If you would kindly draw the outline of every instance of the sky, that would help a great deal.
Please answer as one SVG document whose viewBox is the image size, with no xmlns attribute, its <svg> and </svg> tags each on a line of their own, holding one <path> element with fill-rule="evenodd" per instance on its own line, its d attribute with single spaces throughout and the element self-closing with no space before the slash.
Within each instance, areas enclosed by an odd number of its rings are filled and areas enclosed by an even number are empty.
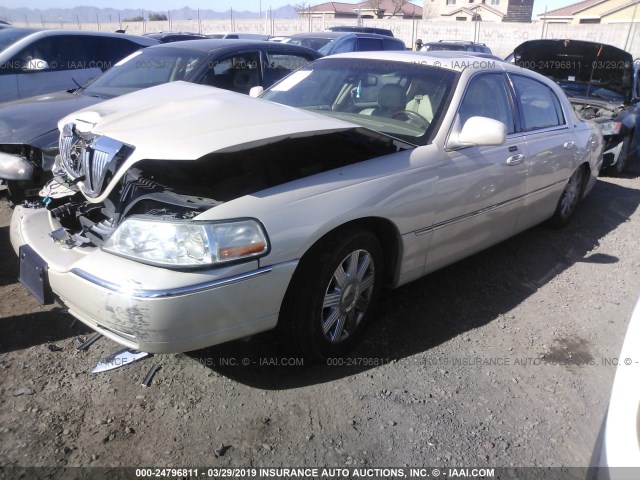
<svg viewBox="0 0 640 480">
<path fill-rule="evenodd" d="M 294 5 L 304 3 L 319 4 L 325 0 L 185 0 L 0 0 L 0 7 L 13 8 L 25 7 L 34 9 L 61 8 L 71 8 L 77 6 L 92 6 L 102 8 L 112 8 L 121 9 L 130 8 L 157 11 L 177 9 L 187 6 L 193 8 L 210 9 L 216 11 L 227 11 L 231 6 L 235 10 L 257 11 L 261 9 L 276 8 L 289 4 Z M 551 10 L 575 3 L 580 0 L 534 0 L 534 20 L 538 14 L 544 13 L 546 7 Z M 352 0 L 347 0 L 346 3 L 357 3 Z M 418 6 L 423 2 L 417 1 Z"/>
</svg>

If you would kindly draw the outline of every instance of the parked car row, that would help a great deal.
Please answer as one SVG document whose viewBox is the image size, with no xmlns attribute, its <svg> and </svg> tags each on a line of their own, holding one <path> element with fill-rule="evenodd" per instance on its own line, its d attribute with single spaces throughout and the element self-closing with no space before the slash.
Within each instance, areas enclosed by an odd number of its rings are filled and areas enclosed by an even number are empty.
<svg viewBox="0 0 640 480">
<path fill-rule="evenodd" d="M 593 186 L 601 168 L 604 143 L 600 129 L 590 121 L 576 119 L 562 88 L 544 76 L 501 61 L 488 68 L 473 65 L 474 56 L 463 52 L 351 52 L 322 58 L 300 68 L 256 97 L 177 80 L 114 98 L 71 114 L 59 121 L 60 139 L 56 176 L 45 188 L 50 194 L 46 204 L 16 206 L 11 224 L 11 241 L 20 259 L 20 280 L 41 302 L 60 301 L 77 318 L 99 332 L 128 347 L 149 352 L 176 352 L 196 349 L 276 328 L 284 342 L 314 359 L 344 354 L 357 340 L 373 313 L 382 287 L 396 288 L 546 220 L 559 227 L 569 222 L 579 202 Z"/>
</svg>

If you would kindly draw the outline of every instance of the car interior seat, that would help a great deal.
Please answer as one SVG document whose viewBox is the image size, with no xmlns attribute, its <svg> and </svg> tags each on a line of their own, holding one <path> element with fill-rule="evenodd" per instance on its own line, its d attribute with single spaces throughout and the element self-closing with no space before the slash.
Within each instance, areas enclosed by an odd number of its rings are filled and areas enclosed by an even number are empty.
<svg viewBox="0 0 640 480">
<path fill-rule="evenodd" d="M 360 114 L 367 115 L 381 116 L 391 118 L 406 109 L 407 99 L 404 88 L 396 84 L 386 84 L 381 89 L 378 95 L 377 102 L 378 106 L 375 108 L 369 108 L 360 112 Z"/>
<path fill-rule="evenodd" d="M 430 122 L 433 120 L 433 111 L 431 101 L 428 95 L 415 95 L 412 100 L 408 102 L 405 108 L 406 110 L 414 112 L 418 114 Z"/>
</svg>

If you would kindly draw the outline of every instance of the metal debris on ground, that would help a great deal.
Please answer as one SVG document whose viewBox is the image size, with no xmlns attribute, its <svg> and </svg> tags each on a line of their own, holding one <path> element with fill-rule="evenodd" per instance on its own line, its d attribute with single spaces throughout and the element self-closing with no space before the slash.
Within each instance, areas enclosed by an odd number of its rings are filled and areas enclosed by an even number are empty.
<svg viewBox="0 0 640 480">
<path fill-rule="evenodd" d="M 92 373 L 98 373 L 111 370 L 125 366 L 138 360 L 146 357 L 151 354 L 147 352 L 143 352 L 127 348 L 118 351 L 101 360 L 92 371 Z"/>
<path fill-rule="evenodd" d="M 145 387 L 145 388 L 150 386 L 152 379 L 155 374 L 160 368 L 160 364 L 154 364 L 149 370 L 142 382 L 141 386 Z"/>
<path fill-rule="evenodd" d="M 82 351 L 86 350 L 94 343 L 100 338 L 103 336 L 99 333 L 95 333 L 79 346 L 78 346 L 76 350 L 78 351 Z"/>
<path fill-rule="evenodd" d="M 220 457 L 224 456 L 227 451 L 227 450 L 231 448 L 231 445 L 227 445 L 221 444 L 219 448 L 217 448 L 214 452 L 215 457 Z"/>
</svg>

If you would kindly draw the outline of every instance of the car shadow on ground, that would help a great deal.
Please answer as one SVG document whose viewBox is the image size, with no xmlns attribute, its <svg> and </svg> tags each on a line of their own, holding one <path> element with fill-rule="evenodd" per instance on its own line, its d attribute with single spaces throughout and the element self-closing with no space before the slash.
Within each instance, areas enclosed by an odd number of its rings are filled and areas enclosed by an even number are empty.
<svg viewBox="0 0 640 480">
<path fill-rule="evenodd" d="M 506 316 L 515 307 L 570 266 L 578 262 L 613 264 L 619 260 L 614 256 L 594 251 L 600 240 L 629 218 L 640 205 L 640 191 L 615 184 L 606 180 L 598 182 L 588 197 L 583 201 L 570 224 L 559 231 L 541 224 L 491 248 L 402 287 L 384 293 L 377 308 L 377 313 L 359 344 L 349 357 L 318 364 L 301 366 L 302 359 L 283 354 L 274 335 L 264 334 L 244 342 L 236 341 L 186 354 L 191 358 L 234 380 L 253 387 L 265 389 L 287 389 L 322 383 L 364 372 L 388 362 L 425 352 L 457 336 Z M 638 166 L 631 174 L 637 175 Z"/>
<path fill-rule="evenodd" d="M 0 354 L 24 349 L 34 346 L 55 342 L 76 336 L 91 333 L 91 329 L 78 321 L 74 322 L 72 317 L 58 309 L 50 310 L 7 317 L 2 318 L 0 322 Z"/>
<path fill-rule="evenodd" d="M 6 227 L 0 227 L 0 250 L 2 252 L 2 258 L 0 262 L 0 287 L 15 283 L 19 275 L 19 264 L 17 255 L 14 253 L 11 244 L 9 235 L 10 229 L 7 225 Z"/>
</svg>

